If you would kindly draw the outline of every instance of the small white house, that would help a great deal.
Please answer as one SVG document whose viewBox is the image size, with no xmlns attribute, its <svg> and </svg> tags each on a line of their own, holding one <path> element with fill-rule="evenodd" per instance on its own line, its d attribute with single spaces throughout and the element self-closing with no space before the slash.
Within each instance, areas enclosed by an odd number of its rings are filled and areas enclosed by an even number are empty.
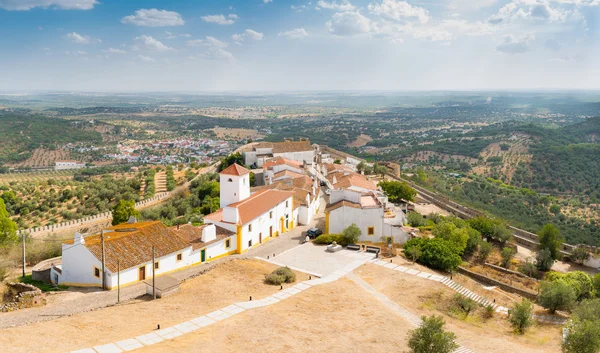
<svg viewBox="0 0 600 353">
<path fill-rule="evenodd" d="M 293 193 L 288 191 L 274 190 L 263 190 L 250 195 L 249 176 L 250 171 L 234 163 L 220 173 L 220 192 L 221 208 L 215 212 L 204 217 L 204 221 L 235 233 L 237 243 L 235 248 L 237 253 L 242 253 L 262 243 L 267 241 L 292 228 L 297 224 L 297 214 L 293 209 Z"/>
<path fill-rule="evenodd" d="M 106 289 L 114 289 L 119 285 L 126 285 L 151 278 L 153 267 L 155 275 L 159 276 L 224 256 L 235 252 L 235 233 L 210 225 L 199 227 L 188 225 L 170 228 L 158 221 L 152 222 L 126 223 L 105 229 L 102 233 L 85 237 L 79 233 L 75 234 L 73 241 L 62 245 L 62 264 L 51 269 L 51 281 L 56 284 L 85 287 L 101 287 L 103 275 Z M 102 256 L 104 252 L 105 270 L 102 274 Z M 152 251 L 153 247 L 155 260 L 152 264 Z"/>
<path fill-rule="evenodd" d="M 80 162 L 73 160 L 65 160 L 63 161 L 55 161 L 55 170 L 65 170 L 78 169 L 85 168 L 85 163 Z"/>
<path fill-rule="evenodd" d="M 343 189 L 331 190 L 330 201 L 325 210 L 326 220 L 326 227 L 325 232 L 331 234 L 341 233 L 344 229 L 354 223 L 361 231 L 360 241 L 381 242 L 383 237 L 391 237 L 394 243 L 398 243 L 402 244 L 408 240 L 408 233 L 403 229 L 404 215 L 402 212 L 397 212 L 392 208 L 386 207 L 387 199 L 379 193 L 372 191 L 365 192 L 349 188 Z"/>
<path fill-rule="evenodd" d="M 303 140 L 299 141 L 271 142 L 262 142 L 253 146 L 252 151 L 248 151 L 244 152 L 244 163 L 247 165 L 255 165 L 258 167 L 262 167 L 267 160 L 276 157 L 283 157 L 296 162 L 312 164 L 314 160 L 315 151 L 309 140 Z"/>
</svg>

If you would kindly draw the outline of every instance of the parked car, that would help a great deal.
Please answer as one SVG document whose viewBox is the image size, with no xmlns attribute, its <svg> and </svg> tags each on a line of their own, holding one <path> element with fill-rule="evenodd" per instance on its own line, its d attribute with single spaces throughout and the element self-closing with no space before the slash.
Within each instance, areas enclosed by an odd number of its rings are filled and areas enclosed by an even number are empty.
<svg viewBox="0 0 600 353">
<path fill-rule="evenodd" d="M 309 238 L 313 239 L 317 237 L 322 234 L 323 234 L 323 231 L 319 228 L 310 228 L 306 233 L 307 236 L 309 236 Z"/>
</svg>

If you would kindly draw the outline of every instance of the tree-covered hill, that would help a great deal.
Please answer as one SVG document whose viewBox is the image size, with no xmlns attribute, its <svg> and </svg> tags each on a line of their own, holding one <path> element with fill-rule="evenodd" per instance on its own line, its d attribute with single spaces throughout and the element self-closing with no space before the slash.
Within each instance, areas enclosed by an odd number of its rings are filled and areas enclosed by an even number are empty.
<svg viewBox="0 0 600 353">
<path fill-rule="evenodd" d="M 589 119 L 581 123 L 567 126 L 557 129 L 546 129 L 531 125 L 520 127 L 516 129 L 538 138 L 538 141 L 530 146 L 532 158 L 529 168 L 520 167 L 512 181 L 518 185 L 540 190 L 579 193 L 588 195 L 592 197 L 600 198 L 600 117 Z"/>
<path fill-rule="evenodd" d="M 5 163 L 22 161 L 28 158 L 34 149 L 41 147 L 54 148 L 68 143 L 85 142 L 96 143 L 102 141 L 101 134 L 90 128 L 89 123 L 82 121 L 66 120 L 62 119 L 11 113 L 4 113 L 0 112 L 0 135 L 2 142 L 0 149 L 0 165 Z"/>
</svg>

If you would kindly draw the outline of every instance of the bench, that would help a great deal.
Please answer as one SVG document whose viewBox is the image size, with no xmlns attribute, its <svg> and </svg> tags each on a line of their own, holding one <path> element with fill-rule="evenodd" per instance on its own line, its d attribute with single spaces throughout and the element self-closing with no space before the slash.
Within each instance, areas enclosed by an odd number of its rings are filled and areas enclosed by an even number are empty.
<svg viewBox="0 0 600 353">
<path fill-rule="evenodd" d="M 380 252 L 380 248 L 378 247 L 371 246 L 367 246 L 365 251 L 369 253 L 374 253 L 378 259 L 378 256 Z"/>
<path fill-rule="evenodd" d="M 346 248 L 347 250 L 360 251 L 360 245 L 354 244 L 348 244 Z"/>
</svg>

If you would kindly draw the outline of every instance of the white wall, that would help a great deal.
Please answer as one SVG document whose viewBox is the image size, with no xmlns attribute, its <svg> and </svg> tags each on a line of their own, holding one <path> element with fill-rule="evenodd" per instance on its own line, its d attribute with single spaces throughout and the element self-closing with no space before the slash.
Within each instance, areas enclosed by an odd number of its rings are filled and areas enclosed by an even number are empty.
<svg viewBox="0 0 600 353">
<path fill-rule="evenodd" d="M 62 244 L 62 270 L 61 283 L 75 283 L 85 285 L 94 285 L 101 286 L 102 280 L 94 276 L 94 266 L 102 270 L 101 261 L 96 258 L 83 244 Z"/>
<path fill-rule="evenodd" d="M 329 222 L 329 233 L 334 234 L 340 233 L 347 227 L 354 223 L 360 228 L 362 234 L 360 238 L 361 241 L 366 241 L 379 242 L 382 235 L 383 215 L 383 208 L 361 209 L 350 207 L 341 207 L 334 210 L 330 211 Z M 368 236 L 368 227 L 374 227 L 374 236 Z"/>
<path fill-rule="evenodd" d="M 250 188 L 249 173 L 242 176 L 226 175 L 220 174 L 220 207 L 222 208 L 228 205 L 245 199 L 250 196 Z"/>
<path fill-rule="evenodd" d="M 162 257 L 155 258 L 155 262 L 159 262 L 159 268 L 155 270 L 155 275 L 157 276 L 177 270 L 200 262 L 199 253 L 192 253 L 192 247 L 190 246 L 181 251 L 166 255 Z M 132 268 L 121 270 L 120 279 L 120 284 L 122 285 L 138 281 L 139 275 L 138 269 L 145 265 L 146 275 L 146 280 L 152 279 L 152 261 L 149 261 L 143 264 L 140 264 Z M 116 288 L 118 278 L 116 273 L 107 273 L 107 287 Z M 177 261 L 177 254 L 182 253 L 183 257 L 181 261 Z"/>
<path fill-rule="evenodd" d="M 360 204 L 362 193 L 360 192 L 347 189 L 332 189 L 330 192 L 330 199 L 329 203 L 334 204 L 342 200 L 346 200 L 351 202 Z"/>
<path fill-rule="evenodd" d="M 249 247 L 248 241 L 252 240 L 252 247 L 259 243 L 259 236 L 262 232 L 262 239 L 263 241 L 271 235 L 269 230 L 272 225 L 273 229 L 273 236 L 277 231 L 280 235 L 283 231 L 281 228 L 281 218 L 284 217 L 284 224 L 287 214 L 290 227 L 293 219 L 292 204 L 292 197 L 289 198 L 270 210 L 250 222 L 243 225 L 242 230 L 241 250 L 245 252 Z M 273 211 L 273 218 L 270 217 L 270 211 Z M 249 224 L 252 224 L 252 231 L 249 230 Z M 286 206 L 286 201 L 288 205 Z"/>
<path fill-rule="evenodd" d="M 276 153 L 272 155 L 275 157 L 280 156 L 292 160 L 300 162 L 306 162 L 310 164 L 312 163 L 314 156 L 314 152 L 315 151 L 312 150 L 308 151 L 291 152 L 281 153 Z"/>
</svg>

